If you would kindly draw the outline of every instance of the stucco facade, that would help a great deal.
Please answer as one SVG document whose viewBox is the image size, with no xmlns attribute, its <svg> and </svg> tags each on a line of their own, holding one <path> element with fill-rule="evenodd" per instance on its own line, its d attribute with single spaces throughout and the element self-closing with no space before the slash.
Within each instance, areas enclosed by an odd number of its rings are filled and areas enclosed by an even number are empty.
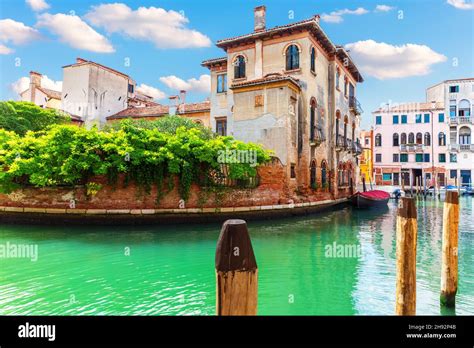
<svg viewBox="0 0 474 348">
<path fill-rule="evenodd" d="M 204 61 L 202 65 L 208 67 L 211 73 L 211 105 L 210 122 L 214 131 L 231 135 L 240 140 L 256 142 L 273 151 L 285 166 L 291 187 L 301 190 L 329 187 L 335 195 L 356 184 L 356 175 L 359 171 L 357 156 L 361 151 L 358 140 L 361 109 L 356 100 L 356 84 L 363 80 L 347 52 L 330 41 L 319 25 L 319 16 L 307 20 L 266 30 L 261 21 L 265 22 L 265 8 L 261 6 L 255 9 L 255 27 L 253 33 L 219 41 L 216 45 L 226 52 L 225 57 Z"/>
</svg>

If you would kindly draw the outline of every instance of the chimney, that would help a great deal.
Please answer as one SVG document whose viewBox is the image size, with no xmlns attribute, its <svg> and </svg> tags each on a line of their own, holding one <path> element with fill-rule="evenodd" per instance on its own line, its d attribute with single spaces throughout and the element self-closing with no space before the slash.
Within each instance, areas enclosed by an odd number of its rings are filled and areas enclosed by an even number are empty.
<svg viewBox="0 0 474 348">
<path fill-rule="evenodd" d="M 186 95 L 186 91 L 184 90 L 180 90 L 179 102 L 179 106 L 178 107 L 179 113 L 184 113 L 185 109 Z"/>
<path fill-rule="evenodd" d="M 88 61 L 82 58 L 78 57 L 77 56 L 76 61 L 77 64 L 86 62 Z"/>
<path fill-rule="evenodd" d="M 41 84 L 42 74 L 39 73 L 34 71 L 30 71 L 30 101 L 34 103 L 35 101 L 36 93 L 36 89 L 37 87 L 41 87 Z"/>
<path fill-rule="evenodd" d="M 318 14 L 314 15 L 313 17 L 315 21 L 319 26 L 320 22 L 320 15 Z"/>
<path fill-rule="evenodd" d="M 264 6 L 259 6 L 254 9 L 254 31 L 257 32 L 265 30 L 266 25 L 265 22 L 266 7 Z"/>
<path fill-rule="evenodd" d="M 175 96 L 170 96 L 169 98 L 170 102 L 169 109 L 169 115 L 175 115 L 176 113 L 177 108 L 179 103 L 179 96 Z"/>
</svg>

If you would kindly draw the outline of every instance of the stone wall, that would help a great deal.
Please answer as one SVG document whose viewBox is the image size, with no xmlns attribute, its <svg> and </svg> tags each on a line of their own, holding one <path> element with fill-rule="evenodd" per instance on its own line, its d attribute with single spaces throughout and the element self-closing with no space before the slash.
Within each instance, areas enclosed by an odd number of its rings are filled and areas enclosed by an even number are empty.
<svg viewBox="0 0 474 348">
<path fill-rule="evenodd" d="M 122 177 L 115 188 L 109 185 L 104 177 L 96 177 L 93 181 L 103 184 L 102 189 L 94 196 L 88 197 L 84 186 L 57 188 L 24 188 L 8 194 L 0 194 L 0 206 L 5 207 L 64 209 L 75 209 L 79 210 L 90 209 L 163 209 L 244 207 L 282 205 L 333 200 L 335 197 L 326 189 L 315 190 L 307 189 L 295 191 L 289 188 L 293 185 L 287 180 L 286 169 L 276 158 L 272 163 L 258 168 L 260 184 L 257 188 L 249 189 L 226 188 L 218 193 L 204 190 L 195 185 L 191 187 L 190 198 L 183 204 L 176 185 L 174 189 L 163 196 L 159 202 L 156 201 L 157 189 L 153 188 L 150 194 L 141 193 L 139 189 L 133 184 L 124 187 Z M 337 199 L 348 195 L 339 193 Z"/>
</svg>

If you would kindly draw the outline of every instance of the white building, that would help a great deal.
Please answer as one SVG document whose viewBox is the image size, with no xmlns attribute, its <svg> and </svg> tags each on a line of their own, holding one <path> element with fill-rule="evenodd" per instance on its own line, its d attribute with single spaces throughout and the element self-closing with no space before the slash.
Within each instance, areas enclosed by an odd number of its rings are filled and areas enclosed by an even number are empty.
<svg viewBox="0 0 474 348">
<path fill-rule="evenodd" d="M 474 143 L 472 137 L 474 130 L 474 119 L 473 115 L 474 109 L 474 78 L 466 78 L 464 79 L 446 80 L 427 89 L 426 94 L 427 101 L 439 101 L 444 102 L 445 108 L 445 112 L 449 126 L 448 145 L 449 154 L 455 161 L 448 163 L 449 177 L 452 179 L 459 177 L 463 184 L 472 183 L 474 172 Z"/>
<path fill-rule="evenodd" d="M 474 167 L 474 147 L 471 135 L 474 128 L 474 119 L 471 115 L 474 102 L 474 79 L 448 80 L 426 89 L 426 102 L 418 103 L 401 104 L 378 109 L 373 112 L 374 120 L 374 166 L 376 183 L 386 185 L 400 185 L 403 177 L 405 185 L 416 185 L 418 177 L 421 185 L 437 185 L 456 184 L 459 180 L 464 184 L 471 184 Z"/>
<path fill-rule="evenodd" d="M 78 57 L 76 63 L 64 66 L 63 73 L 62 109 L 72 115 L 78 116 L 83 119 L 87 128 L 93 125 L 103 126 L 106 122 L 107 117 L 128 108 L 129 99 L 134 99 L 136 84 L 129 76 L 118 71 L 94 62 L 85 60 Z"/>
</svg>

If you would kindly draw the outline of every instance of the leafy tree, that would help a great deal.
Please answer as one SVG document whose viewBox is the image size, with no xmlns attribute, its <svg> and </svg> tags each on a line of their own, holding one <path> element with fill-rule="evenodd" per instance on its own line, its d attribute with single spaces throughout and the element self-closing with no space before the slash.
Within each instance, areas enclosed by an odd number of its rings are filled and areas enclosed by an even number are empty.
<svg viewBox="0 0 474 348">
<path fill-rule="evenodd" d="M 52 125 L 65 123 L 69 122 L 69 118 L 63 113 L 57 110 L 51 109 L 44 109 L 31 102 L 15 101 L 5 101 L 0 103 L 0 128 L 11 131 L 23 136 L 28 131 L 38 131 L 43 130 Z"/>
</svg>

